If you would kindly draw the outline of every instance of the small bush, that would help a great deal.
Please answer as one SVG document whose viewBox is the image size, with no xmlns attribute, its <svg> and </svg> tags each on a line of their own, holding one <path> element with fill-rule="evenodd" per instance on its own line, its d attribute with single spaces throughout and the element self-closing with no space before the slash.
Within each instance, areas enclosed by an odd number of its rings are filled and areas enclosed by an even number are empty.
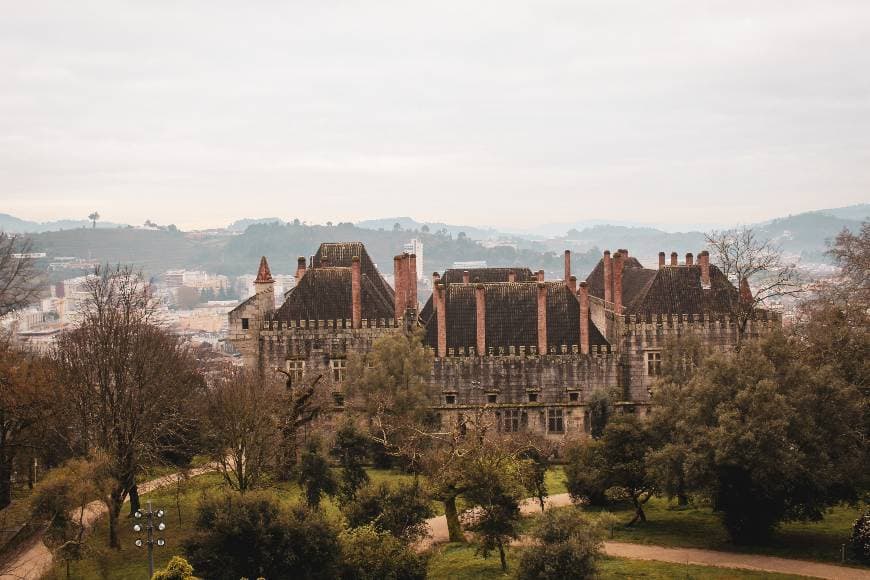
<svg viewBox="0 0 870 580">
<path fill-rule="evenodd" d="M 163 570 L 159 570 L 154 573 L 152 580 L 197 580 L 193 575 L 193 567 L 183 558 L 179 556 L 173 556 Z"/>
<path fill-rule="evenodd" d="M 870 563 L 870 511 L 867 511 L 855 521 L 849 543 L 851 551 L 855 558 L 864 563 Z"/>
<path fill-rule="evenodd" d="M 379 532 L 372 524 L 344 531 L 340 537 L 342 554 L 341 577 L 345 580 L 421 580 L 426 578 L 426 561 L 392 535 L 385 532 Z"/>
<path fill-rule="evenodd" d="M 600 535 L 596 527 L 586 520 L 581 513 L 572 508 L 546 511 L 532 535 L 536 542 L 534 546 L 523 550 L 517 576 L 518 580 L 556 580 L 560 579 L 575 580 L 594 578 L 596 574 L 596 563 L 602 544 Z"/>
</svg>

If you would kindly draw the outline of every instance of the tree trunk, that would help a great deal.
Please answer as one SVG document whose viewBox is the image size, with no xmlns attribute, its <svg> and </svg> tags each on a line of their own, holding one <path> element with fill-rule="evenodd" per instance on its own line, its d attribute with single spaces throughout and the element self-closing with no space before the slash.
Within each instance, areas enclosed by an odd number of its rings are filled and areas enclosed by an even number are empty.
<svg viewBox="0 0 870 580">
<path fill-rule="evenodd" d="M 120 549 L 120 544 L 118 530 L 119 517 L 123 502 L 122 496 L 114 490 L 110 496 L 108 508 L 109 532 L 109 548 Z"/>
<path fill-rule="evenodd" d="M 645 514 L 642 507 L 642 503 L 640 502 L 638 497 L 633 495 L 632 497 L 632 501 L 635 508 L 635 514 L 633 518 L 627 525 L 628 528 L 633 525 L 639 521 L 642 523 L 646 522 Z"/>
<path fill-rule="evenodd" d="M 11 480 L 12 472 L 12 458 L 2 454 L 0 457 L 0 509 L 5 508 L 11 504 L 12 498 L 12 484 Z"/>
<path fill-rule="evenodd" d="M 129 495 L 130 499 L 130 515 L 133 516 L 135 512 L 139 510 L 141 506 L 137 486 L 134 484 L 130 489 Z"/>
<path fill-rule="evenodd" d="M 448 529 L 449 539 L 450 542 L 465 542 L 465 538 L 462 532 L 458 513 L 456 505 L 456 496 L 450 496 L 443 500 L 443 501 Z"/>
<path fill-rule="evenodd" d="M 502 571 L 507 573 L 507 565 L 505 552 L 504 547 L 501 541 L 499 541 L 498 546 Z"/>
</svg>

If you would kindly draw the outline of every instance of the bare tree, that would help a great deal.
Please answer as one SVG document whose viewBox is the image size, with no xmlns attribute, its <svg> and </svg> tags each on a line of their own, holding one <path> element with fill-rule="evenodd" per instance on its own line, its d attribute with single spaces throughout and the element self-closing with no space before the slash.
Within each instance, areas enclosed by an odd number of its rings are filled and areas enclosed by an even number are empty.
<svg viewBox="0 0 870 580">
<path fill-rule="evenodd" d="M 257 487 L 277 462 L 281 448 L 280 411 L 281 390 L 276 381 L 264 379 L 260 373 L 254 370 L 229 367 L 214 382 L 209 391 L 208 420 L 213 455 L 227 484 L 242 493 Z"/>
<path fill-rule="evenodd" d="M 75 446 L 85 455 L 95 448 L 105 453 L 110 476 L 114 482 L 106 499 L 109 516 L 109 546 L 119 549 L 118 520 L 123 503 L 135 485 L 137 472 L 146 464 L 153 463 L 169 444 L 183 439 L 191 421 L 190 402 L 198 393 L 202 383 L 188 348 L 164 329 L 154 324 L 155 306 L 150 286 L 129 268 L 98 268 L 86 284 L 88 296 L 81 308 L 79 326 L 59 338 L 55 355 L 63 392 L 68 399 L 71 420 L 77 424 Z"/>
<path fill-rule="evenodd" d="M 737 279 L 739 297 L 731 303 L 731 315 L 736 319 L 738 330 L 738 348 L 741 342 L 749 321 L 753 319 L 758 309 L 772 299 L 799 294 L 802 290 L 798 285 L 797 275 L 794 265 L 783 263 L 780 249 L 769 240 L 759 239 L 753 229 L 746 227 L 707 233 L 705 237 L 715 261 L 726 277 Z M 750 281 L 755 286 L 754 293 L 750 288 Z"/>
<path fill-rule="evenodd" d="M 320 374 L 306 384 L 295 385 L 291 373 L 282 369 L 275 369 L 286 377 L 285 389 L 280 398 L 280 407 L 279 420 L 281 435 L 281 451 L 279 461 L 279 472 L 281 477 L 286 480 L 290 478 L 299 458 L 299 436 L 300 432 L 319 418 L 325 406 L 324 393 L 316 387 L 324 376 Z"/>
<path fill-rule="evenodd" d="M 88 219 L 92 221 L 92 229 L 95 229 L 95 225 L 98 219 L 99 220 L 101 215 L 97 212 L 92 212 L 94 213 L 89 214 Z"/>
<path fill-rule="evenodd" d="M 21 236 L 0 232 L 0 316 L 4 316 L 10 312 L 24 307 L 37 297 L 39 277 L 33 260 L 30 256 L 32 249 L 31 241 Z"/>
</svg>

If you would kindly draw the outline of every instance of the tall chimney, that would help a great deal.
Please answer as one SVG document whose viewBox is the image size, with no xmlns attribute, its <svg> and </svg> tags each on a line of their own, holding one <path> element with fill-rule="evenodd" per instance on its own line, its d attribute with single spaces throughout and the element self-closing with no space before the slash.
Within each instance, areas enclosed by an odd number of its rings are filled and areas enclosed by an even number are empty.
<svg viewBox="0 0 870 580">
<path fill-rule="evenodd" d="M 543 355 L 547 353 L 547 284 L 540 281 L 537 285 L 538 290 L 537 295 L 537 321 L 538 349 L 539 353 Z"/>
<path fill-rule="evenodd" d="M 710 288 L 710 278 L 709 255 L 708 251 L 704 250 L 699 254 L 698 261 L 701 268 L 701 284 L 703 288 Z"/>
<path fill-rule="evenodd" d="M 567 285 L 572 294 L 576 294 L 577 286 L 577 280 L 576 276 L 572 275 L 571 275 L 567 281 Z"/>
<path fill-rule="evenodd" d="M 564 279 L 567 284 L 571 276 L 571 254 L 570 250 L 564 250 Z"/>
<path fill-rule="evenodd" d="M 470 276 L 469 271 L 465 270 L 462 275 L 463 280 L 463 284 L 469 284 L 470 282 Z"/>
<path fill-rule="evenodd" d="M 666 262 L 666 256 L 665 252 L 661 251 L 660 253 L 659 251 L 659 259 L 658 264 L 660 269 L 664 267 Z"/>
<path fill-rule="evenodd" d="M 416 254 L 410 254 L 407 261 L 406 284 L 406 299 L 408 307 L 416 311 L 418 306 L 417 295 L 417 277 Z"/>
<path fill-rule="evenodd" d="M 622 281 L 625 255 L 620 251 L 614 256 L 613 271 L 613 295 L 614 309 L 617 314 L 621 314 L 622 306 Z"/>
<path fill-rule="evenodd" d="M 677 266 L 678 264 L 678 256 L 677 252 L 672 252 L 670 258 L 670 265 L 673 266 Z"/>
<path fill-rule="evenodd" d="M 437 355 L 442 358 L 447 356 L 447 338 L 446 315 L 445 285 L 439 282 L 436 286 L 434 295 L 435 299 L 435 303 L 437 324 Z"/>
<path fill-rule="evenodd" d="M 541 269 L 536 272 L 536 280 L 539 282 L 544 282 L 545 280 L 545 274 L 543 269 Z"/>
<path fill-rule="evenodd" d="M 395 298 L 394 302 L 395 318 L 398 321 L 404 317 L 407 302 L 405 281 L 404 270 L 403 255 L 396 255 L 394 258 L 394 276 Z"/>
<path fill-rule="evenodd" d="M 690 252 L 686 254 L 685 261 L 685 265 L 688 266 L 692 266 L 694 265 L 693 254 Z"/>
<path fill-rule="evenodd" d="M 748 282 L 748 278 L 741 278 L 739 285 L 739 297 L 741 302 L 746 305 L 751 304 L 753 300 L 751 289 Z"/>
<path fill-rule="evenodd" d="M 486 352 L 486 342 L 485 338 L 486 330 L 486 315 L 485 292 L 485 286 L 482 284 L 477 284 L 475 288 L 476 316 L 476 348 L 478 356 L 485 356 Z"/>
<path fill-rule="evenodd" d="M 304 256 L 299 256 L 297 259 L 297 268 L 295 277 L 297 285 L 304 275 L 306 271 L 306 260 Z"/>
<path fill-rule="evenodd" d="M 512 283 L 516 281 L 516 275 L 515 271 L 511 269 L 508 273 L 508 282 Z"/>
<path fill-rule="evenodd" d="M 579 293 L 580 343 L 581 354 L 589 354 L 589 303 L 588 284 L 583 280 L 580 284 Z"/>
<path fill-rule="evenodd" d="M 604 284 L 604 300 L 606 304 L 612 303 L 612 272 L 611 255 L 609 250 L 605 250 L 603 256 Z"/>
<path fill-rule="evenodd" d="M 352 328 L 356 329 L 361 328 L 362 313 L 361 296 L 361 268 L 359 256 L 353 256 L 352 261 L 352 277 L 351 281 L 352 295 Z"/>
</svg>

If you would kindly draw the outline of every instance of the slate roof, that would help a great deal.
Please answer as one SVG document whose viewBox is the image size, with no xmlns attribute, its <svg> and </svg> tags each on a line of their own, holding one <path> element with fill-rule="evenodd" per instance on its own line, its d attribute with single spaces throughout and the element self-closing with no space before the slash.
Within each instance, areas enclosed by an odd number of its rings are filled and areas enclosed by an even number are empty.
<svg viewBox="0 0 870 580">
<path fill-rule="evenodd" d="M 335 242 L 331 243 L 321 243 L 312 260 L 314 269 L 320 267 L 325 257 L 329 267 L 343 267 L 350 268 L 352 264 L 352 258 L 357 255 L 360 259 L 361 274 L 370 278 L 380 294 L 382 299 L 389 300 L 390 304 L 394 302 L 394 290 L 380 274 L 362 242 Z"/>
<path fill-rule="evenodd" d="M 537 281 L 485 283 L 486 301 L 486 346 L 495 348 L 526 347 L 537 346 Z M 453 284 L 445 285 L 447 348 L 464 348 L 476 346 L 477 321 L 476 317 L 475 284 Z M 572 347 L 579 344 L 579 302 L 562 281 L 551 281 L 547 284 L 547 329 L 548 345 Z M 425 344 L 437 347 L 437 319 L 432 312 L 428 318 L 420 321 L 425 327 Z M 590 345 L 604 345 L 608 344 L 590 318 Z"/>
<path fill-rule="evenodd" d="M 738 299 L 737 290 L 717 266 L 710 265 L 711 288 L 706 289 L 701 288 L 701 265 L 687 266 L 683 265 L 673 266 L 667 265 L 656 270 L 644 268 L 636 258 L 630 257 L 624 262 L 623 277 L 623 303 L 626 314 L 723 314 L 731 311 L 731 304 Z M 604 299 L 603 259 L 596 266 L 589 275 L 586 280 L 589 285 L 590 295 Z"/>
</svg>

